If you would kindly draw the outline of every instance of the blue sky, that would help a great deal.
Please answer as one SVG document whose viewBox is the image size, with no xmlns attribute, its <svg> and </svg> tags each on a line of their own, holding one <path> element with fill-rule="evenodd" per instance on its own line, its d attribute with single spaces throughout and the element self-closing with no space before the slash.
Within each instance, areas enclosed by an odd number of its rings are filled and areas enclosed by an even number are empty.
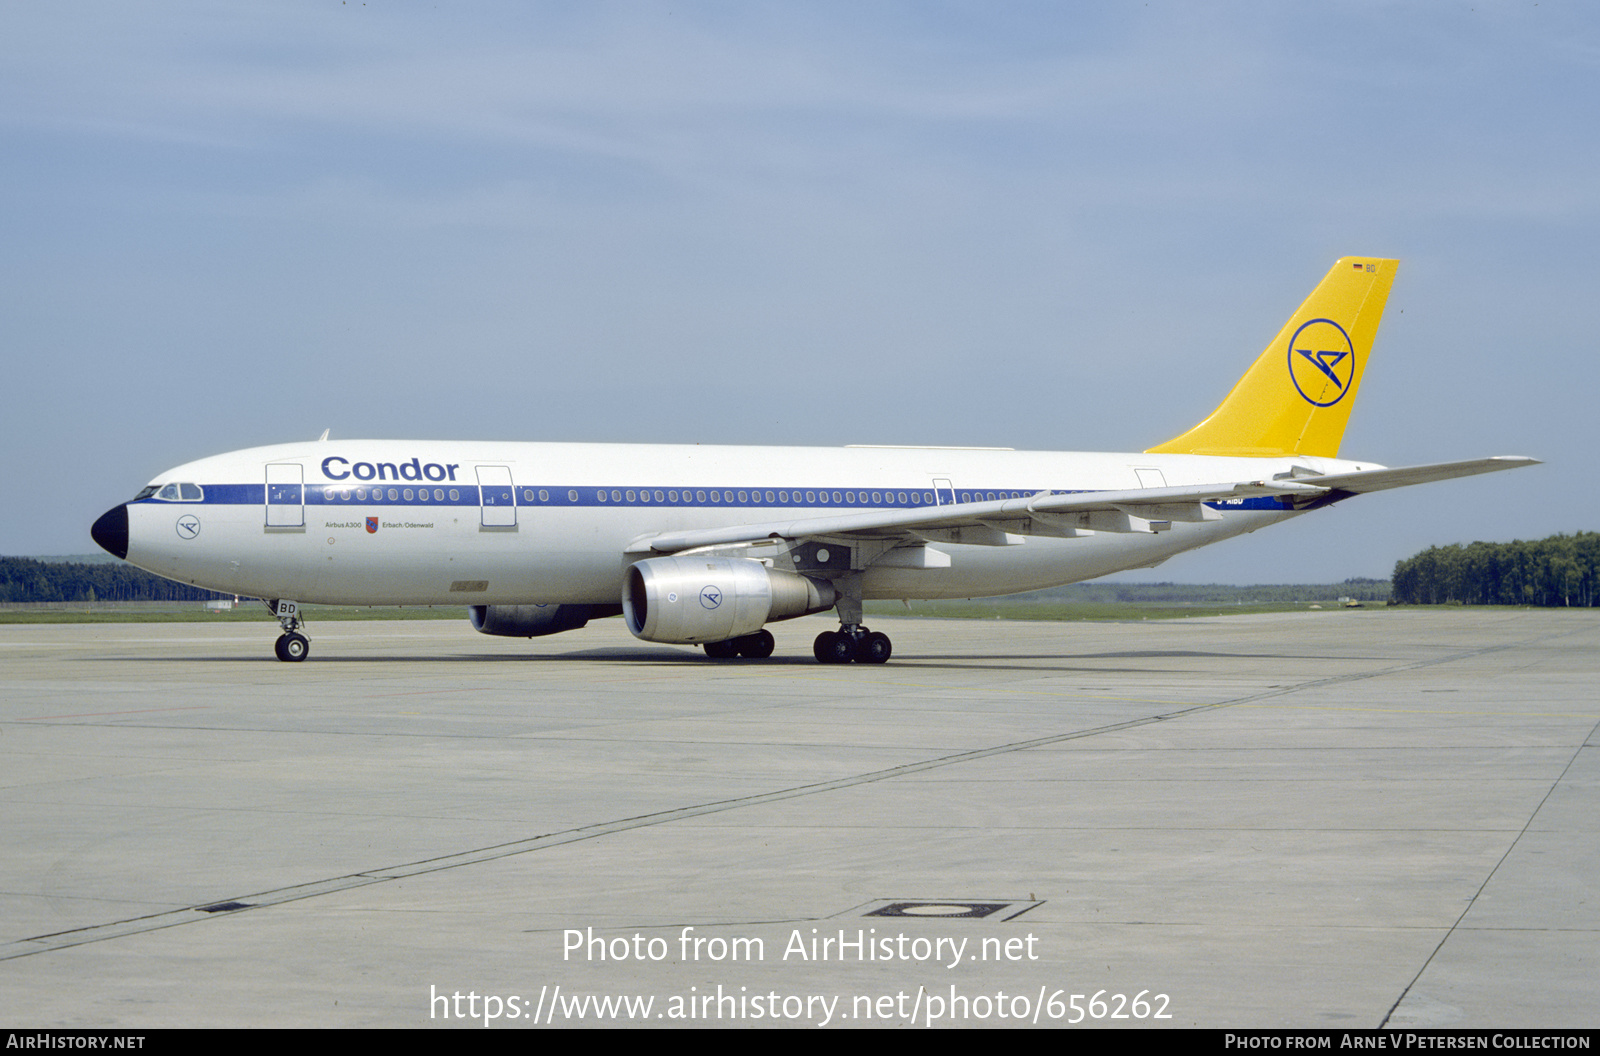
<svg viewBox="0 0 1600 1056">
<path fill-rule="evenodd" d="M 165 468 L 211 453 L 319 435 L 759 444 L 923 443 L 1140 451 L 1207 415 L 1336 257 L 1394 255 L 1403 263 L 1341 454 L 1396 465 L 1506 453 L 1546 458 L 1545 467 L 1373 496 L 1183 558 L 1139 578 L 1276 583 L 1380 575 L 1425 545 L 1600 529 L 1591 440 L 1600 364 L 1592 315 L 1600 288 L 1600 14 L 1565 3 L 478 3 L 318 2 L 6 5 L 0 20 L 0 329 L 6 380 L 0 399 L 5 493 L 0 554 L 88 553 L 92 519 Z"/>
</svg>

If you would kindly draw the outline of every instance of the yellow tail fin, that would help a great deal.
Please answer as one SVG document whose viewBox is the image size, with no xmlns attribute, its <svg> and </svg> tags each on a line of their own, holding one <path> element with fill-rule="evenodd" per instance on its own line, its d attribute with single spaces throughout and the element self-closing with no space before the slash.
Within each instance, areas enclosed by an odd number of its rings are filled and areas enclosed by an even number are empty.
<svg viewBox="0 0 1600 1056">
<path fill-rule="evenodd" d="M 1210 417 L 1183 434 L 1148 452 L 1257 457 L 1299 454 L 1336 457 L 1399 261 L 1375 258 L 1349 257 L 1340 259 Z"/>
</svg>

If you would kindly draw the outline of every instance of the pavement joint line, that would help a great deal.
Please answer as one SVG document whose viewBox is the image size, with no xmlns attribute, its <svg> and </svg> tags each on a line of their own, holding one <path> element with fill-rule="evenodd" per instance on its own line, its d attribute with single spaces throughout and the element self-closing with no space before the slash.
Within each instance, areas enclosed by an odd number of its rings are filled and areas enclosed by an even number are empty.
<svg viewBox="0 0 1600 1056">
<path fill-rule="evenodd" d="M 1526 822 L 1517 832 L 1461 911 L 1390 1008 L 1376 1029 L 1385 1029 L 1396 1011 L 1451 937 L 1459 930 L 1525 930 L 1492 927 L 1476 928 L 1464 925 L 1467 918 L 1496 874 L 1510 857 L 1523 836 L 1533 829 L 1536 818 L 1575 764 L 1590 740 L 1600 728 L 1600 723 L 1596 723 L 1584 740 L 1573 751 L 1566 765 L 1549 787 L 1537 806 L 1531 811 Z"/>
<path fill-rule="evenodd" d="M 746 807 L 758 806 L 872 783 L 967 762 L 1112 733 L 1329 686 L 1365 680 L 1444 664 L 1578 634 L 1579 628 L 1522 641 L 1502 643 L 1368 671 L 1321 678 L 1214 703 L 1187 706 L 1174 711 L 1111 724 L 958 753 L 833 780 L 609 821 L 496 845 L 244 895 L 218 898 L 180 909 L 14 940 L 0 947 L 2 961 L 208 920 L 231 917 L 248 910 L 267 907 L 385 882 L 482 863 L 628 831 Z M 204 912 L 205 907 L 232 902 L 243 903 L 242 909 L 211 913 Z M 1394 1007 L 1404 1000 L 1404 991 Z"/>
</svg>

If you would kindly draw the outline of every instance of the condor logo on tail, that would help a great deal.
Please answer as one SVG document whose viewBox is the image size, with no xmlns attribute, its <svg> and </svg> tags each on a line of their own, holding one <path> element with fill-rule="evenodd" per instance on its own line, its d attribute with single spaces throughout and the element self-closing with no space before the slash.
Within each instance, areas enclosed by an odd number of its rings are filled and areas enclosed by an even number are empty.
<svg viewBox="0 0 1600 1056">
<path fill-rule="evenodd" d="M 1326 407 L 1338 403 L 1349 390 L 1356 362 L 1353 344 L 1343 328 L 1330 319 L 1316 319 L 1302 325 L 1294 334 L 1289 344 L 1288 364 L 1292 380 L 1303 399 L 1317 406 Z"/>
</svg>

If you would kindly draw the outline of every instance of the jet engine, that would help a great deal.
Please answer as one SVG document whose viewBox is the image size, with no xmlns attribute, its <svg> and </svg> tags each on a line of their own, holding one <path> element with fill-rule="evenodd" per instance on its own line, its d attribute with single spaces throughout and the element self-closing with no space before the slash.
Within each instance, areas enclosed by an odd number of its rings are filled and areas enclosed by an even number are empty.
<svg viewBox="0 0 1600 1056">
<path fill-rule="evenodd" d="M 469 617 L 474 630 L 491 635 L 529 638 L 553 634 L 583 627 L 588 620 L 617 615 L 621 612 L 621 605 L 564 604 L 560 605 L 478 605 L 469 607 Z"/>
<path fill-rule="evenodd" d="M 627 568 L 622 593 L 622 607 L 629 630 L 639 638 L 654 642 L 687 643 L 721 642 L 755 632 L 767 623 L 828 610 L 838 599 L 832 584 L 790 572 L 774 570 L 753 559 L 681 556 L 647 559 Z"/>
</svg>

